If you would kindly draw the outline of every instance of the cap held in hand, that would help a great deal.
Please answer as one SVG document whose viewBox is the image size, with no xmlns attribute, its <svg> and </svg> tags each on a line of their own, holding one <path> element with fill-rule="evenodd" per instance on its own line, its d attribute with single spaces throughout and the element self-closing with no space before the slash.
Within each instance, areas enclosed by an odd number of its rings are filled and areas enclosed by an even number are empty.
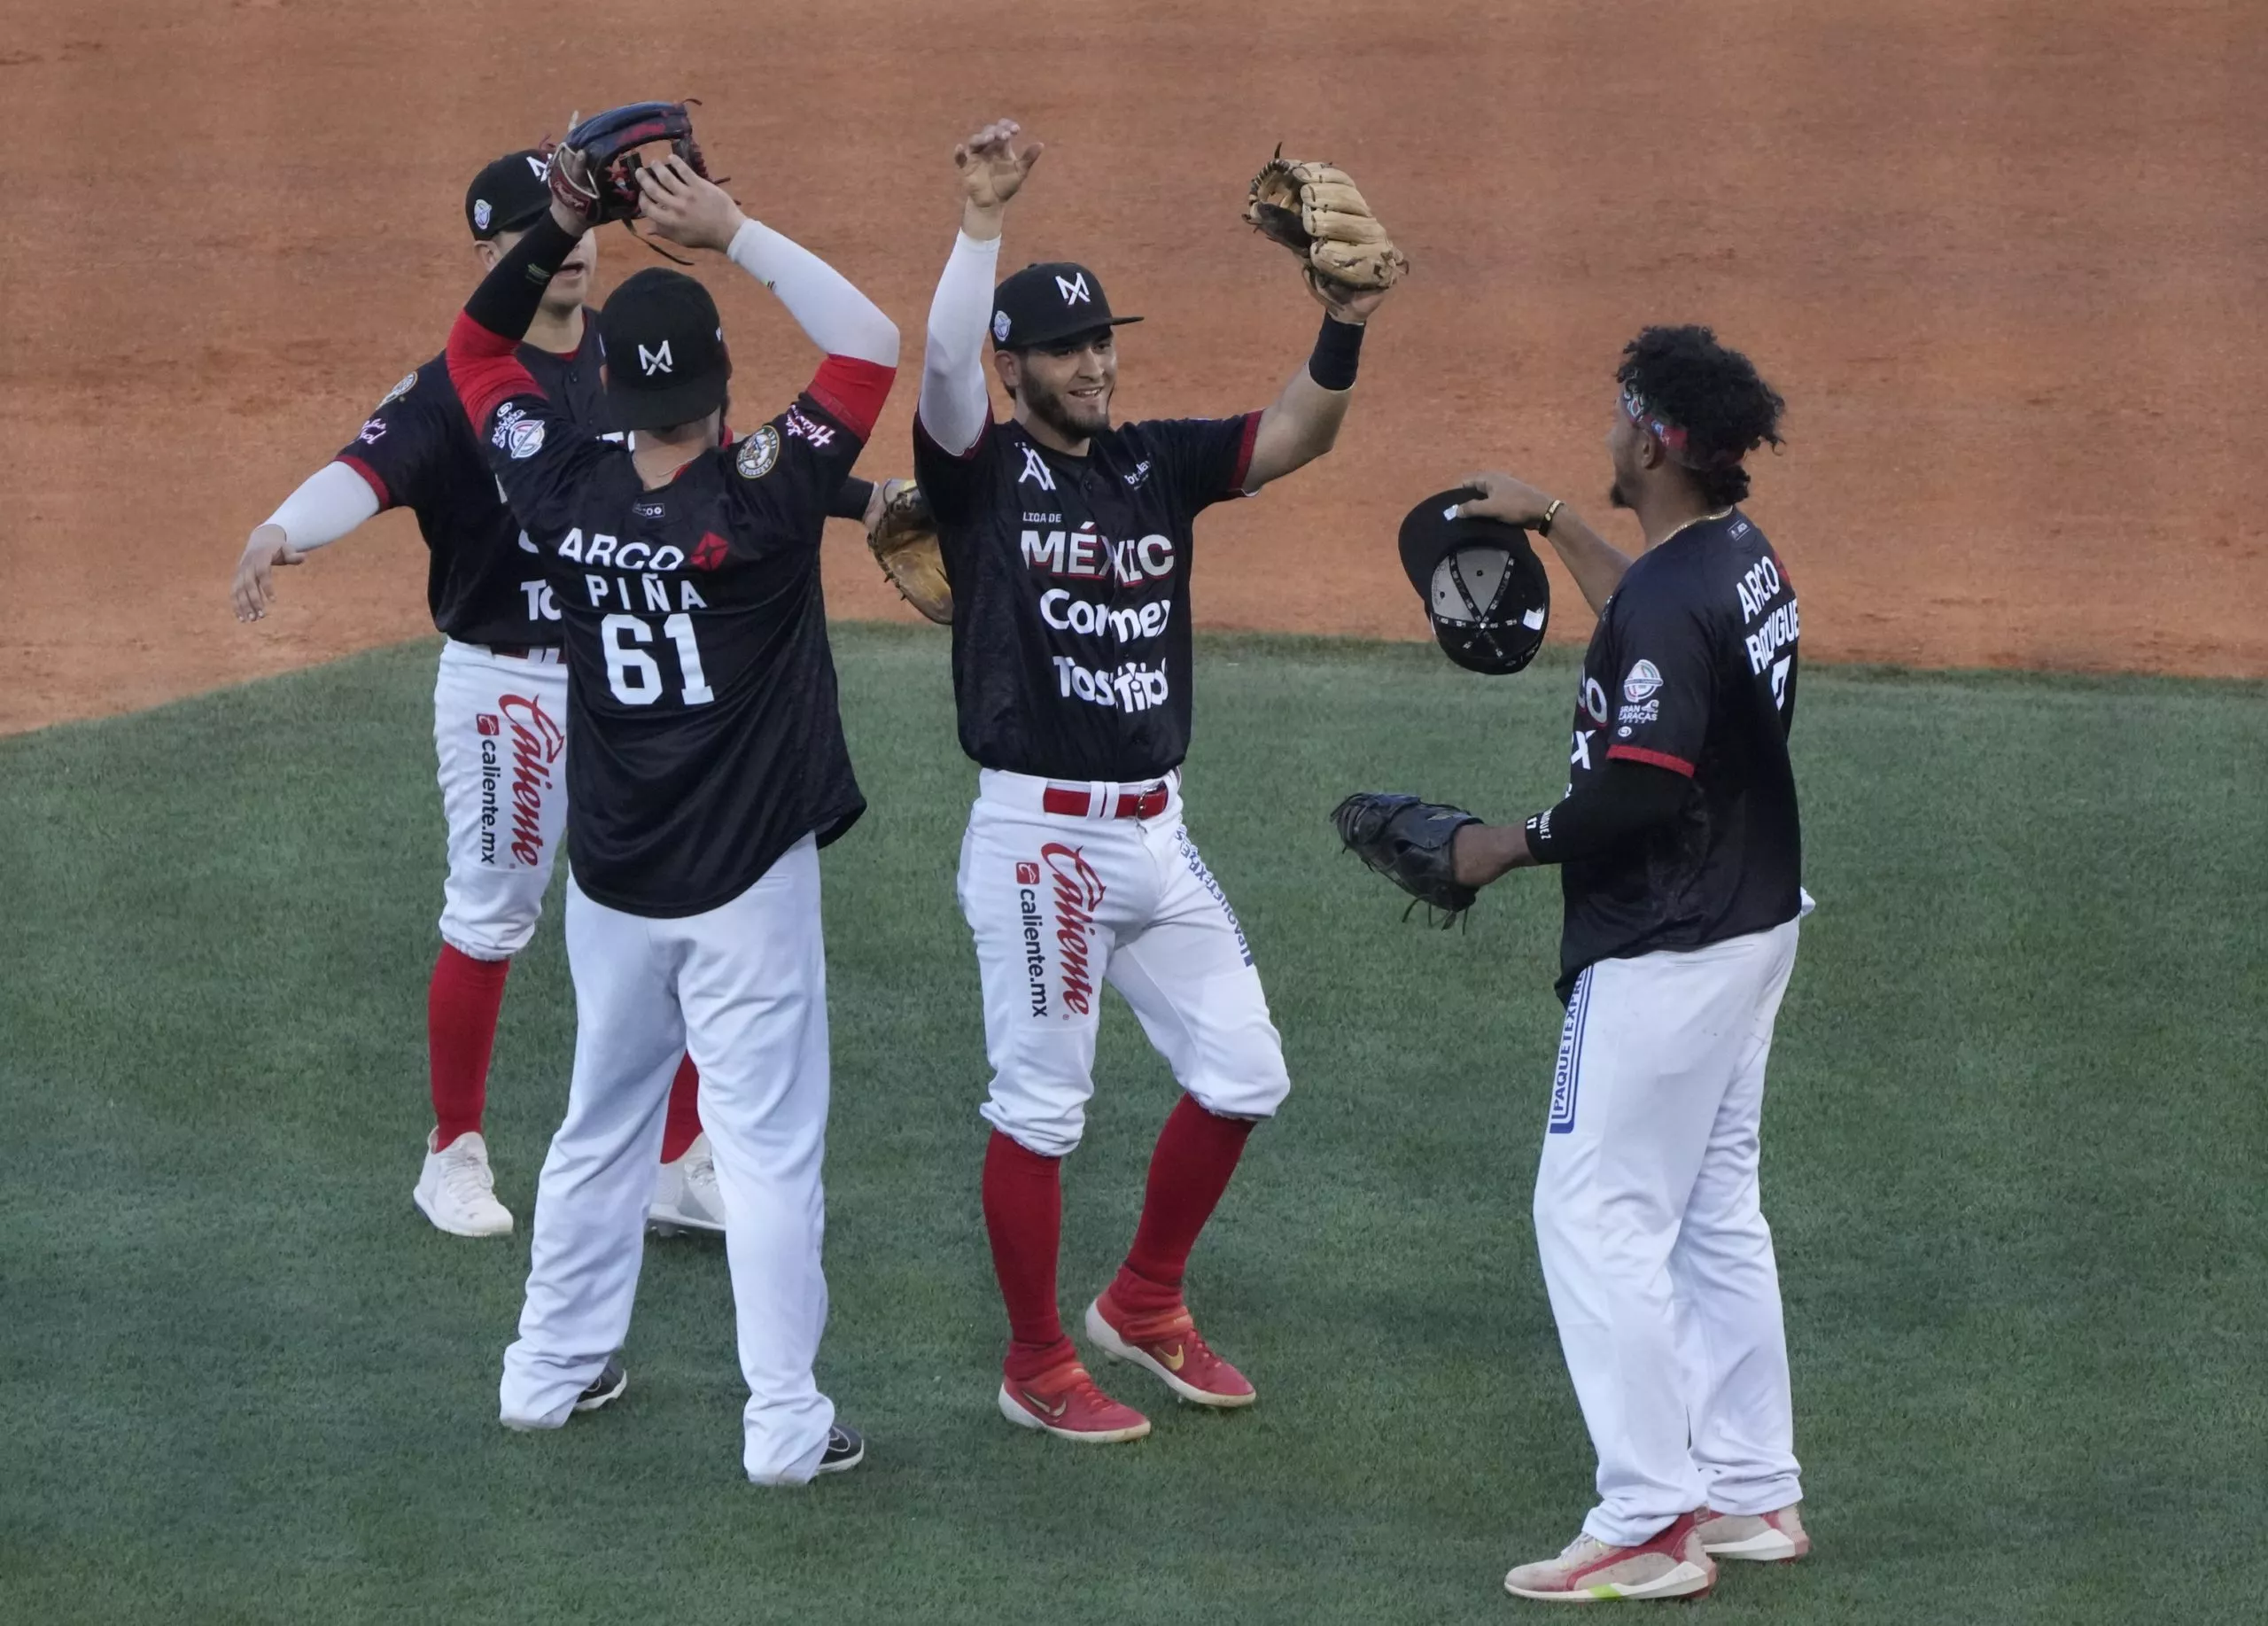
<svg viewBox="0 0 2268 1626">
<path fill-rule="evenodd" d="M 1423 600 L 1437 641 L 1452 663 L 1490 676 L 1515 673 L 1529 664 L 1542 642 L 1550 611 L 1550 581 L 1524 528 L 1493 519 L 1457 517 L 1459 504 L 1483 494 L 1472 488 L 1455 488 L 1429 496 L 1410 510 L 1400 526 L 1399 546 L 1402 567 Z"/>
</svg>

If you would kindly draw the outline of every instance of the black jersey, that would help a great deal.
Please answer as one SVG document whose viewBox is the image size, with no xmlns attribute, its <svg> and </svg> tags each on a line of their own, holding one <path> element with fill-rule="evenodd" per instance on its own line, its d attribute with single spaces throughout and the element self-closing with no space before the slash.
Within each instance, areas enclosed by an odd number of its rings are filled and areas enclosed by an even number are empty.
<svg viewBox="0 0 2268 1626">
<path fill-rule="evenodd" d="M 1769 543 L 1737 510 L 1690 525 L 1634 562 L 1604 610 L 1585 657 L 1574 723 L 1571 793 L 1621 758 L 1682 774 L 1692 784 L 1676 820 L 1612 853 L 1565 865 L 1561 994 L 1593 961 L 1705 945 L 1778 926 L 1799 914 L 1801 844 L 1796 791 L 1787 745 L 1797 699 L 1798 612 L 1795 592 Z"/>
<path fill-rule="evenodd" d="M 1189 582 L 1193 517 L 1208 505 L 1240 494 L 1249 466 L 1258 414 L 1230 418 L 1143 421 L 1095 435 L 1084 457 L 1048 450 L 1014 423 L 989 424 L 965 455 L 945 453 L 915 421 L 914 468 L 938 521 L 942 552 L 953 592 L 952 657 L 960 745 L 982 766 L 1068 780 L 1138 781 L 1157 777 L 1183 762 L 1191 727 Z"/>
<path fill-rule="evenodd" d="M 449 380 L 444 357 L 437 355 L 408 375 L 383 399 L 353 440 L 335 458 L 362 475 L 384 509 L 405 507 L 414 510 L 429 551 L 428 603 L 438 630 L 462 642 L 506 647 L 555 647 L 561 641 L 560 618 L 532 550 L 485 458 Z M 594 323 L 586 322 L 582 344 L 573 355 L 561 355 L 523 343 L 517 354 L 557 414 L 573 424 L 594 425 L 602 420 L 601 354 Z"/>
<path fill-rule="evenodd" d="M 820 584 L 819 541 L 830 502 L 842 489 L 862 440 L 811 393 L 737 442 L 698 455 L 663 488 L 645 490 L 626 448 L 587 436 L 517 382 L 476 391 L 459 380 L 470 399 L 510 393 L 484 416 L 484 452 L 537 550 L 563 617 L 569 681 L 569 852 L 575 881 L 594 901 L 637 915 L 671 918 L 710 911 L 739 896 L 806 833 L 829 844 L 864 812 L 842 730 Z"/>
</svg>

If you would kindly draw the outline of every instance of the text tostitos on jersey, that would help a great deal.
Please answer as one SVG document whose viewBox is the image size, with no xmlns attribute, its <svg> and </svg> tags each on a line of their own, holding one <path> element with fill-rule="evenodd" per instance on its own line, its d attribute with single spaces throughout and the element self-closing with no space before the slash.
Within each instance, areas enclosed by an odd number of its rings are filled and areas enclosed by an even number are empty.
<svg viewBox="0 0 2268 1626">
<path fill-rule="evenodd" d="M 1154 778 L 1178 766 L 1186 751 L 1191 717 L 1189 585 L 1193 519 L 1206 506 L 1238 495 L 1249 465 L 1258 416 L 1140 422 L 1096 435 L 1084 458 L 1045 448 L 1015 423 L 990 425 L 962 456 L 940 449 L 916 424 L 916 476 L 930 498 L 954 595 L 953 659 L 961 746 L 981 766 L 1073 780 L 1128 782 Z"/>
<path fill-rule="evenodd" d="M 1247 416 L 1138 423 L 1096 435 L 1084 458 L 1044 448 L 1016 423 L 990 424 L 963 456 L 947 454 L 916 424 L 915 469 L 936 511 L 955 601 L 953 666 L 961 745 L 984 770 L 962 849 L 958 891 L 977 951 L 993 1079 L 983 1116 L 1003 1133 L 1044 1156 L 1065 1155 L 1082 1139 L 1104 982 L 1118 988 L 1191 1098 L 1213 1114 L 1254 1120 L 1272 1116 L 1291 1086 L 1246 934 L 1183 823 L 1178 771 L 1191 726 L 1189 580 L 1193 519 L 1208 505 L 1240 494 L 1259 419 Z"/>
</svg>

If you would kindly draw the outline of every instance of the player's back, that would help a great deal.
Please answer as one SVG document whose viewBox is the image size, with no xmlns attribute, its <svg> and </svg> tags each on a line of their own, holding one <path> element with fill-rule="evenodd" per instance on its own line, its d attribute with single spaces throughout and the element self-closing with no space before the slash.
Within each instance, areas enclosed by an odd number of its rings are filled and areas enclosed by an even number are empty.
<svg viewBox="0 0 2268 1626">
<path fill-rule="evenodd" d="M 1605 608 L 1585 658 L 1570 780 L 1579 786 L 1618 759 L 1680 774 L 1693 785 L 1679 819 L 1628 849 L 1564 867 L 1567 934 L 1563 947 L 1563 990 L 1581 966 L 1599 958 L 1704 945 L 1792 920 L 1800 909 L 1801 835 L 1788 741 L 1797 697 L 1798 611 L 1793 586 L 1763 533 L 1737 510 L 1693 523 L 1634 562 Z"/>
<path fill-rule="evenodd" d="M 736 897 L 804 834 L 831 841 L 864 810 L 842 735 L 818 560 L 826 511 L 860 443 L 807 396 L 734 445 L 698 455 L 664 486 L 646 490 L 626 449 L 579 437 L 562 453 L 546 452 L 553 422 L 510 401 L 499 410 L 493 432 L 506 457 L 506 477 L 563 614 L 570 675 L 570 848 L 578 883 L 596 900 L 650 916 L 700 913 Z"/>
</svg>

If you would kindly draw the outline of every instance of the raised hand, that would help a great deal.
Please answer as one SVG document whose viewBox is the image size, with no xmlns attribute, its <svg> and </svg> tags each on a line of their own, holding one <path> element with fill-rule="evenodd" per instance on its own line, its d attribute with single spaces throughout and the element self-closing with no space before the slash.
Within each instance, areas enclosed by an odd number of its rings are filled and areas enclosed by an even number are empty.
<svg viewBox="0 0 2268 1626">
<path fill-rule="evenodd" d="M 1319 276 L 1310 269 L 1305 277 L 1312 296 L 1334 319 L 1362 326 L 1390 293 L 1388 289 L 1356 290 Z"/>
<path fill-rule="evenodd" d="M 1550 506 L 1550 499 L 1539 490 L 1506 474 L 1484 472 L 1467 475 L 1457 483 L 1462 487 L 1478 490 L 1482 495 L 1462 502 L 1457 509 L 1457 517 L 1481 517 L 1531 528 L 1540 522 Z"/>
<path fill-rule="evenodd" d="M 658 163 L 644 166 L 637 171 L 637 183 L 643 196 L 641 213 L 658 234 L 685 246 L 726 252 L 746 217 L 728 194 L 674 155 Z"/>
<path fill-rule="evenodd" d="M 1032 143 L 1018 152 L 1014 143 L 1021 129 L 1014 121 L 1003 119 L 987 125 L 954 147 L 953 161 L 959 176 L 967 211 L 995 214 L 1017 193 L 1043 152 L 1043 144 Z"/>
</svg>

